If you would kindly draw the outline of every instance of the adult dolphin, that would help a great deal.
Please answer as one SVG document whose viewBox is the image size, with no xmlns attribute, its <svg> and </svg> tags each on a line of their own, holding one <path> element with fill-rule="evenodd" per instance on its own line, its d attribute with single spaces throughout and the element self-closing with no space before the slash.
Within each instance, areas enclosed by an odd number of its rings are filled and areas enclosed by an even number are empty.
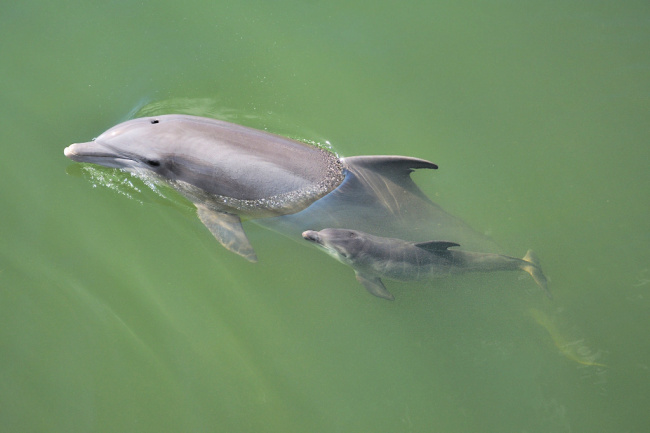
<svg viewBox="0 0 650 433">
<path fill-rule="evenodd" d="M 219 120 L 187 115 L 173 114 L 133 119 L 114 126 L 90 142 L 72 144 L 64 150 L 64 155 L 73 160 L 123 169 L 137 174 L 152 175 L 172 187 L 193 202 L 203 223 L 223 246 L 251 261 L 256 261 L 256 255 L 242 228 L 241 220 L 250 220 L 298 239 L 303 230 L 330 227 L 349 228 L 408 239 L 429 238 L 450 238 L 467 245 L 481 245 L 483 249 L 495 249 L 494 244 L 430 201 L 409 177 L 414 168 L 437 169 L 436 165 L 426 160 L 399 156 L 361 156 L 340 158 L 325 149 L 265 132 Z"/>
</svg>

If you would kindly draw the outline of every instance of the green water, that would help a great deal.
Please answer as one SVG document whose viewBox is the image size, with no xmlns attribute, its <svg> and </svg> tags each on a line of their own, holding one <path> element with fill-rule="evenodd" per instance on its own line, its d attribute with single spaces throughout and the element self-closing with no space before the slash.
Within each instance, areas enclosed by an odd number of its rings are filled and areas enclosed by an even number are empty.
<svg viewBox="0 0 650 433">
<path fill-rule="evenodd" d="M 0 431 L 9 432 L 647 432 L 650 401 L 650 218 L 650 4 L 646 2 L 307 2 L 285 1 L 197 2 L 28 1 L 0 5 L 0 177 Z M 330 144 L 340 155 L 403 154 L 433 160 L 441 169 L 413 176 L 435 201 L 519 257 L 532 247 L 541 259 L 556 299 L 548 301 L 525 274 L 466 275 L 425 285 L 386 282 L 397 300 L 392 303 L 367 295 L 350 270 L 314 249 L 250 224 L 245 227 L 261 261 L 255 266 L 222 249 L 179 196 L 161 197 L 125 174 L 89 171 L 63 157 L 63 148 L 73 142 L 86 141 L 144 108 L 205 114 L 301 139 Z"/>
</svg>

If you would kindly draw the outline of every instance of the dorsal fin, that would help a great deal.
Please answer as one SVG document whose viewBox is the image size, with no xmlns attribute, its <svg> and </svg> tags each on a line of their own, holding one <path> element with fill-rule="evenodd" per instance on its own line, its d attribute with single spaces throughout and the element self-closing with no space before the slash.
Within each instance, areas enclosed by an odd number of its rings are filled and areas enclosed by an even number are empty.
<svg viewBox="0 0 650 433">
<path fill-rule="evenodd" d="M 437 252 L 444 251 L 451 247 L 461 246 L 457 243 L 445 241 L 427 241 L 429 242 L 414 243 L 414 246 L 432 252 Z"/>
<path fill-rule="evenodd" d="M 411 179 L 410 174 L 416 169 L 438 169 L 437 165 L 429 161 L 417 158 L 400 156 L 372 155 L 368 156 L 357 156 L 341 158 L 341 160 L 349 171 L 360 178 L 365 180 L 365 185 L 380 185 L 374 192 L 381 199 L 387 203 L 391 203 L 406 190 L 424 200 L 430 201 Z M 385 181 L 388 179 L 393 182 L 399 188 L 395 188 Z"/>
<path fill-rule="evenodd" d="M 367 156 L 355 156 L 342 158 L 344 162 L 375 171 L 380 171 L 383 175 L 390 173 L 389 177 L 394 176 L 400 177 L 407 176 L 415 169 L 438 169 L 437 165 L 427 160 L 411 157 L 388 155 L 371 155 Z"/>
</svg>

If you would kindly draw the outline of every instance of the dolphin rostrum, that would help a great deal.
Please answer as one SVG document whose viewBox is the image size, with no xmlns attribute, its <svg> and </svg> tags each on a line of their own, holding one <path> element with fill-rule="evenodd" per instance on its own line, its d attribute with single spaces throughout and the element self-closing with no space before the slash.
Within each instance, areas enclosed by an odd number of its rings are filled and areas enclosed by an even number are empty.
<svg viewBox="0 0 650 433">
<path fill-rule="evenodd" d="M 416 243 L 393 238 L 384 238 L 353 230 L 328 228 L 320 231 L 308 230 L 302 233 L 303 238 L 317 245 L 341 262 L 352 267 L 355 271 L 357 280 L 373 295 L 390 300 L 395 299 L 383 284 L 381 278 L 385 278 L 402 281 L 425 280 L 442 277 L 447 275 L 468 272 L 487 272 L 504 270 L 523 270 L 530 274 L 539 286 L 551 297 L 547 285 L 547 281 L 533 252 L 529 250 L 523 259 L 497 254 L 452 250 L 448 248 L 460 246 L 456 242 L 434 241 Z"/>
<path fill-rule="evenodd" d="M 130 120 L 110 128 L 91 142 L 72 144 L 64 150 L 64 155 L 73 160 L 122 169 L 145 177 L 149 176 L 176 189 L 196 206 L 199 218 L 221 244 L 251 261 L 256 261 L 256 255 L 242 228 L 241 220 L 250 220 L 292 237 L 309 228 L 346 227 L 404 238 L 452 237 L 470 245 L 475 242 L 485 244 L 486 239 L 429 200 L 409 177 L 414 168 L 436 169 L 437 165 L 422 159 L 398 156 L 359 156 L 340 158 L 325 149 L 265 132 L 219 120 L 187 115 L 161 115 Z"/>
</svg>

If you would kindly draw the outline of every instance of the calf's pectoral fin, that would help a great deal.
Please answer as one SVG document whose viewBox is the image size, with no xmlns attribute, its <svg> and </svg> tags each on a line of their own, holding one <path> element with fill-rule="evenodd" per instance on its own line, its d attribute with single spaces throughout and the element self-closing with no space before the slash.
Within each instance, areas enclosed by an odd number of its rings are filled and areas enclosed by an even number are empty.
<svg viewBox="0 0 650 433">
<path fill-rule="evenodd" d="M 197 212 L 200 219 L 218 241 L 227 249 L 243 257 L 252 262 L 257 262 L 257 258 L 253 248 L 246 236 L 243 230 L 239 216 L 231 214 L 215 211 L 201 204 L 195 204 L 197 208 Z"/>
<path fill-rule="evenodd" d="M 367 276 L 356 272 L 356 278 L 372 295 L 389 300 L 394 300 L 394 296 L 386 289 L 382 282 L 380 278 L 372 276 Z"/>
</svg>

